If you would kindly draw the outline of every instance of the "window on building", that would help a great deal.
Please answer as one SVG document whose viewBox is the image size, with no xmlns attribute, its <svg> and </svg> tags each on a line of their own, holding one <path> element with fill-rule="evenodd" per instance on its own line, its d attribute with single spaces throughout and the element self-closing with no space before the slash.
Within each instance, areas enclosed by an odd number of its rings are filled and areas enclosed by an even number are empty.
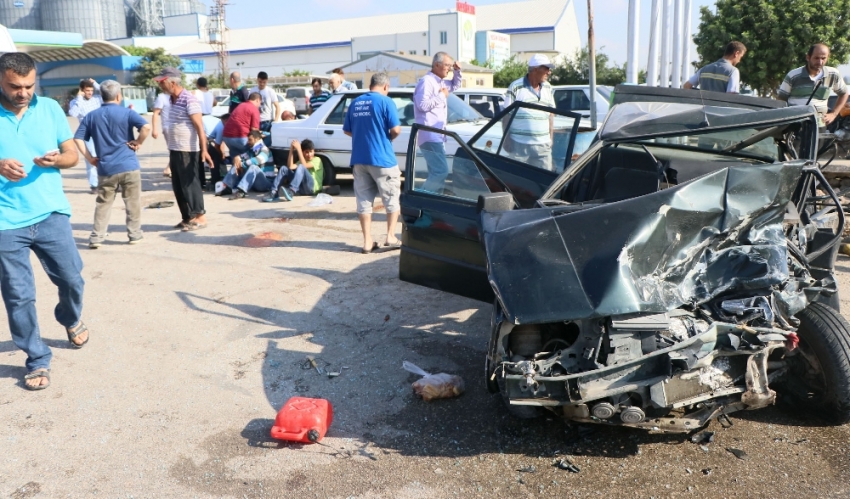
<svg viewBox="0 0 850 499">
<path fill-rule="evenodd" d="M 427 50 L 423 50 L 423 56 L 427 56 Z"/>
<path fill-rule="evenodd" d="M 484 79 L 476 79 L 476 85 L 479 86 L 484 86 Z"/>
<path fill-rule="evenodd" d="M 447 44 L 447 32 L 445 31 L 441 31 L 440 34 L 440 44 L 443 45 Z"/>
<path fill-rule="evenodd" d="M 410 50 L 409 53 L 411 55 L 417 55 L 417 51 L 415 50 Z"/>
</svg>

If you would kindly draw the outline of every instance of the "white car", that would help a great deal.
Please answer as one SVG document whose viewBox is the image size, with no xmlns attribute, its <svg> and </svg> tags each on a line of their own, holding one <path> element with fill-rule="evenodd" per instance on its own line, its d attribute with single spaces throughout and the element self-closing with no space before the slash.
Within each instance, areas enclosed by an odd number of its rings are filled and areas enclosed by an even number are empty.
<svg viewBox="0 0 850 499">
<path fill-rule="evenodd" d="M 291 87 L 286 89 L 285 98 L 293 102 L 297 113 L 306 113 L 308 110 L 308 104 L 313 92 L 312 87 Z"/>
<path fill-rule="evenodd" d="M 335 94 L 307 119 L 273 123 L 271 130 L 271 149 L 275 164 L 279 166 L 286 164 L 289 147 L 293 140 L 301 141 L 309 138 L 314 142 L 316 155 L 322 159 L 324 168 L 324 184 L 329 185 L 334 182 L 336 173 L 342 170 L 350 171 L 351 139 L 342 130 L 346 112 L 351 101 L 363 94 L 365 90 L 360 90 Z M 457 133 L 464 142 L 470 140 L 488 121 L 457 96 L 450 94 L 448 101 L 448 124 L 445 130 Z M 414 123 L 413 88 L 391 88 L 388 95 L 396 105 L 401 126 L 401 135 L 393 141 L 393 147 L 400 166 L 405 164 L 411 127 Z"/>
<path fill-rule="evenodd" d="M 590 94 L 589 85 L 560 85 L 552 87 L 557 109 L 564 111 L 574 112 L 580 114 L 584 117 L 590 117 Z M 597 86 L 596 99 L 597 120 L 600 124 L 609 111 L 609 103 L 610 89 L 603 87 Z"/>
<path fill-rule="evenodd" d="M 215 97 L 214 105 L 212 109 L 212 116 L 219 117 L 229 112 L 229 95 L 220 95 Z"/>
<path fill-rule="evenodd" d="M 501 88 L 462 88 L 455 91 L 454 94 L 463 100 L 486 118 L 492 118 L 502 110 L 504 105 L 504 96 L 507 89 Z"/>
</svg>

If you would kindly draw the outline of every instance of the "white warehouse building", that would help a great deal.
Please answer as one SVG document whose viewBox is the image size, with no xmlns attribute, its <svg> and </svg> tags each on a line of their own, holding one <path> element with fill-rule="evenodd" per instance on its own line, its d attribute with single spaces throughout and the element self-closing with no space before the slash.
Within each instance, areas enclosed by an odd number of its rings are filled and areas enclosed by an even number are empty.
<svg viewBox="0 0 850 499">
<path fill-rule="evenodd" d="M 535 53 L 544 53 L 552 57 L 571 55 L 581 48 L 581 44 L 573 0 L 526 0 L 478 6 L 457 2 L 457 9 L 419 12 L 317 22 L 228 30 L 229 71 L 238 70 L 247 76 L 255 76 L 258 71 L 266 71 L 271 77 L 298 70 L 313 74 L 326 74 L 332 69 L 381 52 L 393 52 L 403 55 L 428 56 L 443 50 L 462 62 L 468 62 L 476 57 L 476 40 L 497 40 L 510 45 L 509 51 L 523 60 Z M 209 36 L 203 28 L 207 23 L 206 16 L 194 14 L 165 18 L 166 35 L 162 37 L 138 37 L 112 41 L 116 44 L 166 48 L 170 53 L 185 58 L 204 60 L 207 73 L 220 73 L 217 55 L 208 40 Z M 475 36 L 480 32 L 495 32 L 508 37 Z"/>
</svg>

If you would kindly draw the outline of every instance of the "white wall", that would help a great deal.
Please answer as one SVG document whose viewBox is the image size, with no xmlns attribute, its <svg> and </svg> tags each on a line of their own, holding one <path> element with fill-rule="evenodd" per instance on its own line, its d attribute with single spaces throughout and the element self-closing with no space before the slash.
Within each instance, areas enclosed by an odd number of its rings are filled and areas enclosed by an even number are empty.
<svg viewBox="0 0 850 499">
<path fill-rule="evenodd" d="M 511 52 L 515 54 L 519 52 L 545 52 L 554 50 L 555 36 L 554 32 L 545 32 L 541 33 L 517 34 L 511 35 Z"/>
<path fill-rule="evenodd" d="M 304 70 L 314 74 L 323 74 L 337 67 L 350 63 L 350 47 L 344 47 L 326 48 L 246 54 L 231 54 L 229 58 L 229 71 L 239 70 L 244 77 L 255 77 L 259 71 L 265 71 L 271 76 L 281 76 L 286 72 L 297 70 Z M 205 73 L 218 73 L 218 62 L 216 56 L 198 57 L 193 55 L 192 59 L 200 59 L 205 61 Z M 245 64 L 237 65 L 240 61 Z"/>
<path fill-rule="evenodd" d="M 200 37 L 206 39 L 207 21 L 208 16 L 199 14 L 185 14 L 187 15 L 171 16 L 163 18 L 165 30 L 165 36 L 179 36 L 192 35 L 196 37 Z"/>
<path fill-rule="evenodd" d="M 404 52 L 405 54 L 422 55 L 428 51 L 428 32 L 413 32 L 411 33 L 405 33 L 381 35 L 357 37 L 352 39 L 351 56 L 351 61 L 359 60 L 361 54 L 365 54 L 385 51 L 388 52 Z"/>
<path fill-rule="evenodd" d="M 447 53 L 455 59 L 459 51 L 459 24 L 458 15 L 455 11 L 450 13 L 429 15 L 429 49 L 428 54 L 429 56 L 438 52 L 442 51 Z M 440 32 L 444 30 L 447 34 L 447 44 L 440 44 Z"/>
<path fill-rule="evenodd" d="M 188 43 L 194 41 L 198 40 L 198 36 L 192 35 L 188 36 L 162 36 L 140 37 L 135 37 L 120 39 L 108 40 L 119 46 L 133 46 L 149 48 L 157 48 L 162 47 L 167 51 Z"/>
<path fill-rule="evenodd" d="M 582 41 L 587 35 L 580 33 L 577 21 L 574 4 L 571 2 L 555 25 L 554 49 L 567 57 L 572 57 L 583 45 Z"/>
</svg>

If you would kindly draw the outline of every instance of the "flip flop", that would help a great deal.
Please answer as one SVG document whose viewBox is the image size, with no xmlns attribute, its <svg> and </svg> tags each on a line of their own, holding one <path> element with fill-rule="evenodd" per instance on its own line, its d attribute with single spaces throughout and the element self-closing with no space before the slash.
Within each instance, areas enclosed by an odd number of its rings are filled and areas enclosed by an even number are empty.
<svg viewBox="0 0 850 499">
<path fill-rule="evenodd" d="M 172 228 L 177 229 L 181 229 L 185 227 L 189 222 L 190 221 L 181 221 L 181 222 L 177 224 Z"/>
<path fill-rule="evenodd" d="M 24 387 L 29 390 L 34 391 L 42 390 L 50 386 L 50 374 L 49 369 L 38 369 L 25 375 L 24 380 Z M 25 380 L 35 379 L 38 378 L 47 378 L 48 383 L 44 385 L 40 385 L 32 386 L 27 384 Z"/>
<path fill-rule="evenodd" d="M 402 245 L 401 239 L 397 239 L 396 242 L 392 243 L 384 242 L 383 247 L 385 251 L 389 251 L 393 250 L 400 249 Z"/>
<path fill-rule="evenodd" d="M 66 332 L 70 343 L 73 348 L 77 349 L 81 349 L 90 339 L 90 334 L 82 344 L 78 344 L 73 341 L 77 337 L 88 330 L 85 324 L 81 321 L 77 326 L 76 331 L 72 331 L 71 328 L 66 328 Z"/>
<path fill-rule="evenodd" d="M 184 232 L 194 231 L 199 230 L 204 228 L 208 225 L 206 224 L 200 224 L 196 222 L 188 222 L 181 230 Z"/>
<path fill-rule="evenodd" d="M 373 252 L 374 250 L 378 249 L 379 246 L 377 242 L 373 242 L 373 246 L 369 249 L 361 249 L 362 254 L 369 254 Z"/>
</svg>

